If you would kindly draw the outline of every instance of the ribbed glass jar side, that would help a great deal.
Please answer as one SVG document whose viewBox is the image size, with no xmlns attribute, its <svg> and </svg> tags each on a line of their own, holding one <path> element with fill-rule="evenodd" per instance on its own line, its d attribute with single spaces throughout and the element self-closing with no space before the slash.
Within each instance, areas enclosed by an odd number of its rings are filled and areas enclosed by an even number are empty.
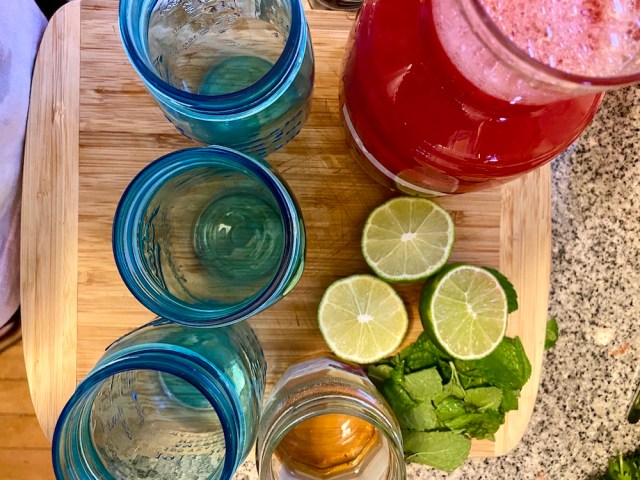
<svg viewBox="0 0 640 480">
<path fill-rule="evenodd" d="M 246 319 L 276 302 L 296 285 L 304 268 L 305 252 L 305 229 L 301 211 L 292 192 L 284 180 L 266 164 L 234 150 L 218 146 L 192 148 L 170 153 L 149 164 L 133 179 L 123 194 L 114 217 L 112 239 L 115 262 L 124 282 L 135 297 L 157 315 L 190 326 L 220 326 Z"/>
<path fill-rule="evenodd" d="M 194 329 L 159 320 L 130 333 L 113 344 L 77 389 L 60 416 L 53 438 L 54 471 L 59 479 L 118 479 L 157 476 L 161 478 L 226 479 L 231 477 L 250 449 L 255 439 L 266 370 L 262 351 L 249 325 L 242 324 L 216 329 Z"/>
<path fill-rule="evenodd" d="M 187 0 L 168 2 L 160 0 L 121 0 L 119 16 L 121 39 L 128 58 L 168 120 L 183 134 L 196 142 L 207 145 L 220 144 L 263 158 L 286 144 L 300 131 L 310 111 L 314 78 L 314 59 L 310 34 L 301 0 L 273 0 L 222 2 L 194 2 Z M 196 59 L 214 58 L 222 52 L 229 52 L 235 48 L 241 49 L 226 60 L 212 63 L 211 68 L 199 85 L 190 85 L 167 65 L 168 58 L 185 57 L 178 63 L 188 66 L 187 71 L 197 70 Z M 278 57 L 267 60 L 258 54 L 273 38 L 285 40 Z M 222 78 L 231 74 L 241 82 L 236 91 L 209 84 L 209 80 Z M 157 34 L 169 46 L 165 53 L 154 52 L 153 28 L 160 28 Z M 171 20 L 161 28 L 154 24 L 154 17 L 158 11 Z M 257 23 L 263 25 L 247 31 L 240 25 Z M 246 84 L 247 79 L 253 79 L 253 83 Z M 258 37 L 266 35 L 263 42 Z"/>
</svg>

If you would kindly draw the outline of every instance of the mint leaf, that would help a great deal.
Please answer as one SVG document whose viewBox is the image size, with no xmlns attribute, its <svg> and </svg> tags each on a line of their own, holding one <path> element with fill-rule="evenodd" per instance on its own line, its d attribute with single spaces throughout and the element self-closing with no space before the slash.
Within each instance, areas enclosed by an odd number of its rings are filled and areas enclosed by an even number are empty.
<svg viewBox="0 0 640 480">
<path fill-rule="evenodd" d="M 437 418 L 443 423 L 454 418 L 467 413 L 466 405 L 464 401 L 458 398 L 452 397 L 447 397 L 437 404 L 435 411 Z"/>
<path fill-rule="evenodd" d="M 640 479 L 640 471 L 632 458 L 628 458 L 620 454 L 610 460 L 608 466 L 606 479 L 617 480 L 635 480 Z"/>
<path fill-rule="evenodd" d="M 390 380 L 401 385 L 404 383 L 404 369 L 402 364 L 398 364 L 392 370 L 388 372 Z"/>
<path fill-rule="evenodd" d="M 605 474 L 597 478 L 597 480 L 640 480 L 640 447 L 634 452 L 632 452 L 625 455 L 619 454 L 609 460 L 608 467 Z"/>
<path fill-rule="evenodd" d="M 433 402 L 437 405 L 445 399 L 451 397 L 461 399 L 465 399 L 465 391 L 460 385 L 458 381 L 453 379 L 445 385 L 441 394 L 434 398 Z"/>
<path fill-rule="evenodd" d="M 517 293 L 511 282 L 509 281 L 507 277 L 497 270 L 487 267 L 482 267 L 491 273 L 498 281 L 501 286 L 505 292 L 507 299 L 508 313 L 512 313 L 518 309 L 518 300 Z"/>
<path fill-rule="evenodd" d="M 486 410 L 488 411 L 469 413 L 459 415 L 443 422 L 451 431 L 458 433 L 462 433 L 473 438 L 480 439 L 487 439 L 494 440 L 494 435 L 504 421 L 504 414 L 494 410 Z"/>
<path fill-rule="evenodd" d="M 501 406 L 503 395 L 503 391 L 496 387 L 480 387 L 466 390 L 466 401 L 481 411 L 490 410 L 498 410 Z"/>
<path fill-rule="evenodd" d="M 406 461 L 424 464 L 444 471 L 450 473 L 462 465 L 467 458 L 471 447 L 471 441 L 463 435 L 450 432 L 408 432 L 404 438 L 404 449 L 406 456 Z"/>
<path fill-rule="evenodd" d="M 390 378 L 383 382 L 381 389 L 383 395 L 395 413 L 398 414 L 403 411 L 413 408 L 417 403 L 411 398 L 402 385 Z"/>
<path fill-rule="evenodd" d="M 552 318 L 547 321 L 546 327 L 545 340 L 545 346 L 544 344 L 545 351 L 554 347 L 558 339 L 558 324 L 556 318 Z"/>
<path fill-rule="evenodd" d="M 437 397 L 443 390 L 442 380 L 436 368 L 428 368 L 404 376 L 404 387 L 408 394 L 416 401 L 430 401 Z"/>
<path fill-rule="evenodd" d="M 406 371 L 411 372 L 436 366 L 442 361 L 448 361 L 452 359 L 449 355 L 439 349 L 429 338 L 427 334 L 423 332 L 414 343 L 406 347 L 397 355 L 395 361 L 398 363 L 403 362 Z"/>
<path fill-rule="evenodd" d="M 489 382 L 484 378 L 480 376 L 471 375 L 467 375 L 462 372 L 458 372 L 458 376 L 460 381 L 461 386 L 466 389 L 474 388 L 489 385 Z"/>
<path fill-rule="evenodd" d="M 381 386 L 385 380 L 389 378 L 393 370 L 392 366 L 385 364 L 381 364 L 377 365 L 372 365 L 368 367 L 367 373 L 369 377 L 376 386 Z"/>
<path fill-rule="evenodd" d="M 396 415 L 401 426 L 404 429 L 420 431 L 427 431 L 436 429 L 442 426 L 436 414 L 435 410 L 430 402 L 422 402 L 411 408 L 400 412 Z"/>
<path fill-rule="evenodd" d="M 500 411 L 504 413 L 513 410 L 517 410 L 519 406 L 519 400 L 518 400 L 520 393 L 519 391 L 509 390 L 504 390 L 503 393 L 502 402 L 500 407 Z"/>
<path fill-rule="evenodd" d="M 441 394 L 434 398 L 434 403 L 437 404 L 441 402 L 444 399 L 450 396 L 460 399 L 466 399 L 466 395 L 465 390 L 461 384 L 458 373 L 453 362 L 450 362 L 450 378 L 449 382 L 445 385 Z"/>
<path fill-rule="evenodd" d="M 456 360 L 454 364 L 462 376 L 481 378 L 484 383 L 495 386 L 504 390 L 520 390 L 531 376 L 531 365 L 527 357 L 519 337 L 513 338 L 505 337 L 495 350 L 487 356 L 478 360 Z"/>
</svg>

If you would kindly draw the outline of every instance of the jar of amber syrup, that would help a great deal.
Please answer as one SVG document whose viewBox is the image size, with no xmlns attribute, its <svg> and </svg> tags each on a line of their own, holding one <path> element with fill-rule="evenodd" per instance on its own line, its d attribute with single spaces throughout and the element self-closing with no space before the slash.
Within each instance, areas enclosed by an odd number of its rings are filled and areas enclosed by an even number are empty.
<svg viewBox="0 0 640 480">
<path fill-rule="evenodd" d="M 358 366 L 341 361 L 327 355 L 304 360 L 290 367 L 274 388 L 265 406 L 258 431 L 256 454 L 260 480 L 330 479 L 402 480 L 406 478 L 400 427 L 390 408 L 363 371 Z"/>
</svg>

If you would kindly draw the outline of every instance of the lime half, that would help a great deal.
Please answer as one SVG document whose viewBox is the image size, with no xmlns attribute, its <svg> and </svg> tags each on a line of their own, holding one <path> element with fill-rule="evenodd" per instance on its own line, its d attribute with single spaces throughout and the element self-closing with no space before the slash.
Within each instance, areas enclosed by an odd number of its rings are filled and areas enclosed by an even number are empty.
<svg viewBox="0 0 640 480">
<path fill-rule="evenodd" d="M 486 356 L 494 350 L 504 337 L 507 324 L 508 308 L 507 295 L 498 278 L 485 268 L 466 264 L 456 264 L 446 267 L 435 277 L 426 283 L 420 299 L 420 315 L 424 328 L 431 333 L 438 344 L 453 357 L 464 360 L 478 359 Z"/>
<path fill-rule="evenodd" d="M 372 363 L 389 355 L 398 348 L 406 334 L 408 326 L 408 315 L 402 300 L 392 287 L 383 281 L 371 275 L 355 275 L 337 281 L 328 287 L 321 300 L 318 313 L 318 317 L 320 330 L 328 346 L 338 357 L 358 363 Z"/>
<path fill-rule="evenodd" d="M 405 282 L 422 280 L 437 272 L 448 261 L 454 241 L 454 224 L 448 212 L 432 201 L 422 198 L 402 196 L 394 198 L 378 207 L 371 213 L 366 221 L 362 237 L 362 252 L 367 263 L 378 276 L 390 282 Z"/>
</svg>

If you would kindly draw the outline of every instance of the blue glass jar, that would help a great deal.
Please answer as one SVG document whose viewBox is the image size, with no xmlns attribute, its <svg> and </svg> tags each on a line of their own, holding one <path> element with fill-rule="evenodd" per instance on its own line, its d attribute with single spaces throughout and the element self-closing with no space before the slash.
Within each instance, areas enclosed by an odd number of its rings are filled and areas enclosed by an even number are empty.
<svg viewBox="0 0 640 480">
<path fill-rule="evenodd" d="M 186 136 L 200 143 L 224 145 L 261 158 L 280 148 L 297 135 L 309 114 L 314 78 L 314 62 L 311 40 L 301 0 L 120 0 L 119 20 L 122 42 L 130 61 L 169 120 Z"/>
<path fill-rule="evenodd" d="M 214 329 L 190 328 L 163 320 L 157 320 L 129 334 L 110 346 L 94 368 L 79 385 L 59 417 L 54 434 L 52 451 L 55 475 L 58 479 L 103 480 L 140 478 L 187 479 L 229 479 L 249 452 L 255 439 L 265 381 L 266 368 L 261 347 L 253 332 L 246 322 Z"/>
<path fill-rule="evenodd" d="M 242 320 L 272 305 L 295 286 L 304 268 L 305 232 L 302 216 L 292 194 L 284 181 L 266 165 L 238 152 L 222 147 L 187 149 L 171 153 L 150 164 L 135 177 L 124 193 L 115 214 L 112 235 L 115 262 L 126 285 L 140 302 L 159 316 L 192 326 L 218 326 Z"/>
</svg>

